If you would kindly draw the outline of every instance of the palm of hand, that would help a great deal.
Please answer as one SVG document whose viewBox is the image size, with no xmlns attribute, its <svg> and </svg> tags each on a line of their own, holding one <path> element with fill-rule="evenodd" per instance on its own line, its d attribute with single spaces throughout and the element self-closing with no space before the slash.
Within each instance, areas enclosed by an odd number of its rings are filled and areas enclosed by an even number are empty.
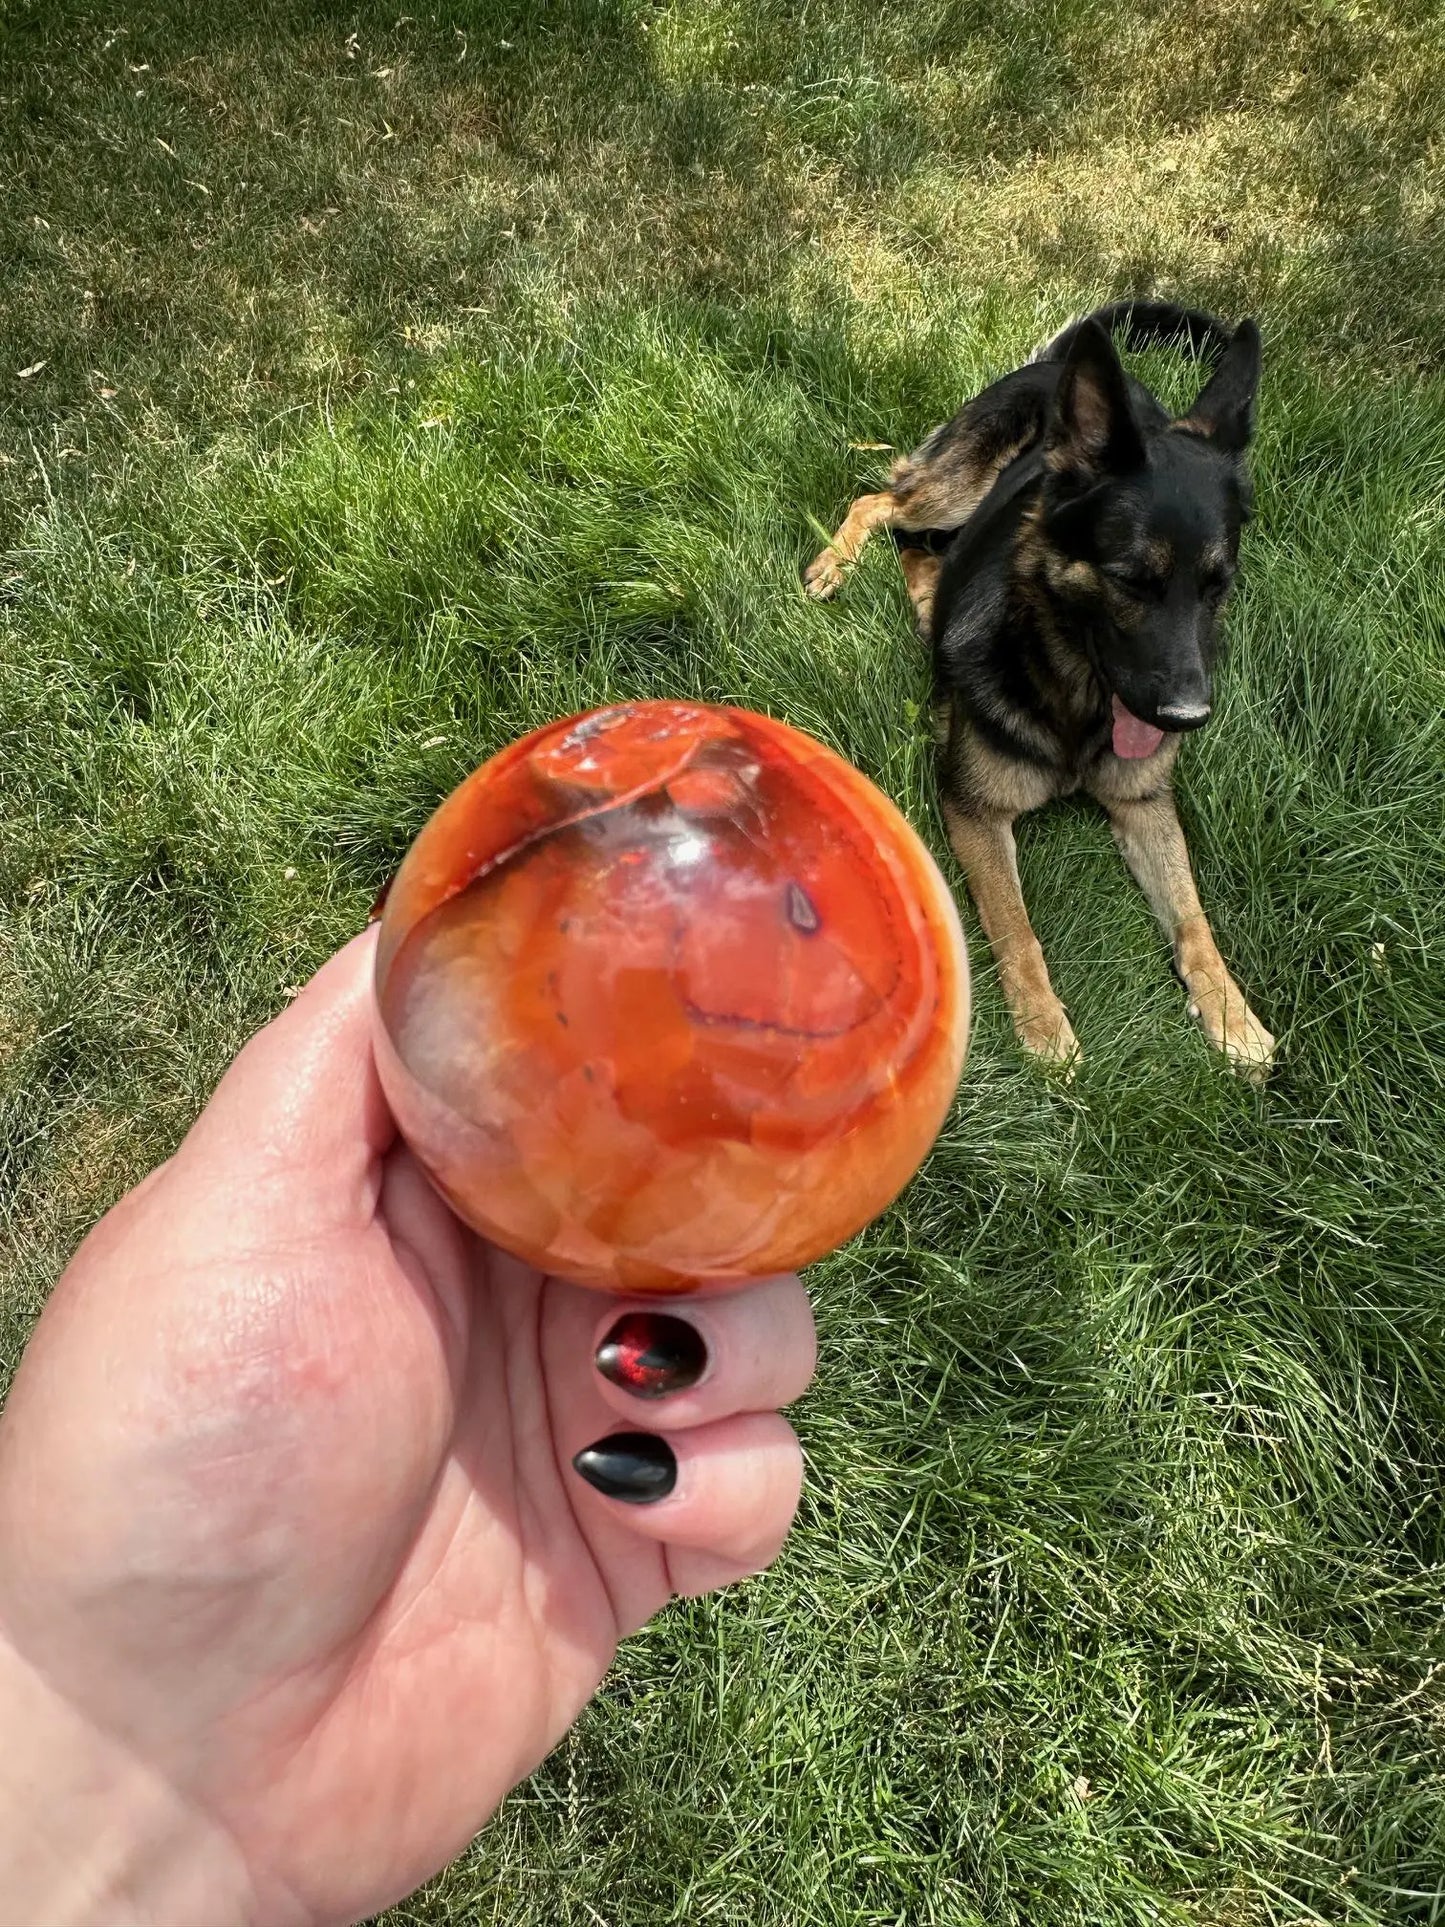
<svg viewBox="0 0 1445 1927">
<path fill-rule="evenodd" d="M 66 1700 L 187 1793 L 264 1874 L 273 1916 L 342 1921 L 407 1891 L 467 1842 L 482 1817 L 556 1742 L 602 1677 L 619 1637 L 654 1613 L 673 1589 L 665 1548 L 624 1528 L 603 1504 L 575 1509 L 567 1459 L 609 1424 L 589 1379 L 593 1337 L 605 1301 L 535 1275 L 461 1229 L 392 1135 L 358 1025 L 365 1023 L 364 981 L 353 962 L 346 984 L 277 1047 L 275 1025 L 242 1053 L 182 1150 L 99 1225 L 66 1276 L 18 1380 L 0 1455 L 0 1531 L 19 1554 L 0 1586 L 0 1627 Z M 24 1476 L 21 1459 L 47 1467 L 43 1491 Z"/>
</svg>

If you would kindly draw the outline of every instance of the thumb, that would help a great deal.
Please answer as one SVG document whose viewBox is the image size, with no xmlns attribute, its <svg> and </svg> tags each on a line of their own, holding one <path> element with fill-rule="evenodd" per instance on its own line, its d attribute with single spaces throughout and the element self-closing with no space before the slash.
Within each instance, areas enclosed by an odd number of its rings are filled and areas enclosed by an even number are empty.
<svg viewBox="0 0 1445 1927">
<path fill-rule="evenodd" d="M 312 1190 L 323 1176 L 343 1208 L 353 1180 L 363 1184 L 395 1137 L 395 1126 L 377 1078 L 372 1047 L 373 972 L 377 932 L 373 925 L 326 962 L 290 1006 L 252 1038 L 233 1061 L 177 1156 L 271 1178 L 290 1175 Z"/>
</svg>

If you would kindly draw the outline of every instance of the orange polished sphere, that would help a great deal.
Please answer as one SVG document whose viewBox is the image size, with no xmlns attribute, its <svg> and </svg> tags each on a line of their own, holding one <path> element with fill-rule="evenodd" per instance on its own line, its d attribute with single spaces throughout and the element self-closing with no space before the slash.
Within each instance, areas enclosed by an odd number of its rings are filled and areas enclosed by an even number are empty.
<svg viewBox="0 0 1445 1927">
<path fill-rule="evenodd" d="M 742 710 L 650 701 L 605 709 L 544 727 L 490 760 L 443 802 L 409 852 L 386 901 L 377 959 L 377 1063 L 400 1130 L 455 1211 L 481 1233 L 544 1271 L 610 1290 L 671 1293 L 798 1268 L 834 1248 L 876 1216 L 908 1182 L 935 1139 L 962 1072 L 969 1013 L 967 961 L 954 903 L 929 854 L 896 808 L 847 762 L 794 729 Z"/>
</svg>

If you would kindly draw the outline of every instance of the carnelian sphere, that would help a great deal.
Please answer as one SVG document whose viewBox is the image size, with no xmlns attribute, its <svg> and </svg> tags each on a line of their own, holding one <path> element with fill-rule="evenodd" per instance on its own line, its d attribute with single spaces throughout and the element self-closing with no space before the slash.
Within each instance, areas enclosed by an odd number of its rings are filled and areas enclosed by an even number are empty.
<svg viewBox="0 0 1445 1927">
<path fill-rule="evenodd" d="M 855 769 L 805 734 L 741 709 L 647 701 L 607 708 L 544 727 L 484 764 L 443 803 L 410 849 L 385 904 L 377 960 L 377 1063 L 400 1129 L 442 1194 L 473 1228 L 544 1271 L 610 1290 L 669 1293 L 736 1283 L 798 1267 L 833 1249 L 878 1214 L 913 1175 L 941 1126 L 963 1066 L 969 1009 L 966 955 L 954 903 L 928 852 L 895 807 Z"/>
</svg>

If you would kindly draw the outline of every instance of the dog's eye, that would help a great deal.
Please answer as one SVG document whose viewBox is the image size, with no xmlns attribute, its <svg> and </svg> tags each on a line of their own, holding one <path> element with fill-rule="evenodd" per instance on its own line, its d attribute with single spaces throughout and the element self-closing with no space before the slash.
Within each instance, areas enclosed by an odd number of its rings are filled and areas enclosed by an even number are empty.
<svg viewBox="0 0 1445 1927">
<path fill-rule="evenodd" d="M 1223 574 L 1212 574 L 1201 580 L 1200 593 L 1204 600 L 1212 604 L 1222 602 L 1231 585 L 1231 578 Z"/>
<path fill-rule="evenodd" d="M 1113 585 L 1125 594 L 1140 600 L 1157 599 L 1165 593 L 1166 584 L 1155 574 L 1125 567 L 1105 571 Z"/>
</svg>

